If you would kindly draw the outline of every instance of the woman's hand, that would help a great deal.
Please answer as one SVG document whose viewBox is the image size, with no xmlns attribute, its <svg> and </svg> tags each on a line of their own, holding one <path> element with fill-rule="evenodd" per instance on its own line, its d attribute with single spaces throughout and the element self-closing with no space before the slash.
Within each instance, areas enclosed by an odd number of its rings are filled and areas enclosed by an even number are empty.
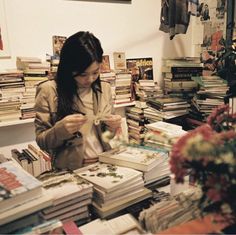
<svg viewBox="0 0 236 235">
<path fill-rule="evenodd" d="M 106 125 L 107 125 L 109 130 L 114 131 L 115 131 L 119 128 L 121 128 L 122 117 L 119 115 L 109 115 L 109 117 L 108 115 L 104 121 Z"/>
<path fill-rule="evenodd" d="M 72 114 L 70 115 L 69 115 L 63 118 L 62 120 L 64 128 L 71 134 L 77 133 L 87 120 L 87 119 L 84 115 L 80 114 Z"/>
</svg>

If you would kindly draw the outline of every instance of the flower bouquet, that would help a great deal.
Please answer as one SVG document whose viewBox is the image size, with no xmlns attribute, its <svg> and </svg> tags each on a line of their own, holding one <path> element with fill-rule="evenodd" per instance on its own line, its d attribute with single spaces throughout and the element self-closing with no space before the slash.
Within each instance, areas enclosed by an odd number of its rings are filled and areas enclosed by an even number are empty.
<svg viewBox="0 0 236 235">
<path fill-rule="evenodd" d="M 228 105 L 222 105 L 215 109 L 208 118 L 207 123 L 189 132 L 180 138 L 173 146 L 170 156 L 171 171 L 175 176 L 176 183 L 180 183 L 184 181 L 184 176 L 191 171 L 191 176 L 195 179 L 195 183 L 201 187 L 202 191 L 202 196 L 199 204 L 203 212 L 213 212 L 219 214 L 229 222 L 234 224 L 236 220 L 236 133 L 235 129 L 236 119 L 236 114 L 230 114 Z"/>
</svg>

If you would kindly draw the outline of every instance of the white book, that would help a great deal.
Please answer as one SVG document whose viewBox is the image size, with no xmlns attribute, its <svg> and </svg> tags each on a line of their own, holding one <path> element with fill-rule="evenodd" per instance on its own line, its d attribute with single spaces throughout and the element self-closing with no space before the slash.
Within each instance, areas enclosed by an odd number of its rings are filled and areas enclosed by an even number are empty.
<svg viewBox="0 0 236 235">
<path fill-rule="evenodd" d="M 56 176 L 52 176 L 52 177 L 45 180 L 41 180 L 43 181 L 43 185 L 47 191 L 48 194 L 52 196 L 53 200 L 53 205 L 57 205 L 66 202 L 75 198 L 80 197 L 86 195 L 92 195 L 93 190 L 93 186 L 90 182 L 85 182 L 81 179 L 75 179 L 72 174 L 68 173 Z"/>
<path fill-rule="evenodd" d="M 84 167 L 74 171 L 76 174 L 92 183 L 95 187 L 100 189 L 106 192 L 111 192 L 116 189 L 122 187 L 127 183 L 133 180 L 142 176 L 142 172 L 130 168 L 124 167 L 116 166 L 109 164 L 98 163 L 100 162 L 93 164 L 86 167 Z"/>
<path fill-rule="evenodd" d="M 99 161 L 102 162 L 128 167 L 138 170 L 146 172 L 150 170 L 162 162 L 164 159 L 163 157 L 167 155 L 166 151 L 161 151 L 153 150 L 137 147 L 136 147 L 129 146 L 118 149 L 116 153 L 114 150 L 109 151 L 99 154 Z"/>
</svg>

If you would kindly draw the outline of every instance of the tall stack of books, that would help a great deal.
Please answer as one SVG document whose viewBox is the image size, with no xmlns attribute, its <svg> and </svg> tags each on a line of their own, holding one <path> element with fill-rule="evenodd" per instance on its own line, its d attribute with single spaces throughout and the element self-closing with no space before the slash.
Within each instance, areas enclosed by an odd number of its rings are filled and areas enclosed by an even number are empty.
<svg viewBox="0 0 236 235">
<path fill-rule="evenodd" d="M 115 98 L 114 103 L 115 105 L 124 104 L 130 104 L 132 100 L 131 97 L 131 73 L 128 73 L 130 72 L 123 70 L 125 71 L 116 71 L 115 89 Z"/>
<path fill-rule="evenodd" d="M 1 71 L 0 74 L 0 121 L 7 121 L 13 119 L 19 119 L 21 116 L 20 108 L 21 104 L 21 100 L 25 91 L 25 88 L 22 71 L 18 70 L 7 70 L 5 71 Z"/>
<path fill-rule="evenodd" d="M 199 84 L 199 88 L 194 96 L 191 101 L 191 108 L 189 112 L 189 118 L 187 118 L 187 120 L 192 128 L 194 128 L 199 125 L 206 121 L 207 118 L 214 108 L 215 108 L 220 105 L 224 104 L 224 98 L 226 95 L 229 88 L 227 84 L 227 81 L 224 80 L 218 76 L 212 76 L 203 76 L 195 77 L 194 80 Z"/>
<path fill-rule="evenodd" d="M 36 86 L 41 82 L 47 80 L 48 80 L 48 74 L 50 70 L 50 63 L 46 61 L 42 62 L 40 58 L 34 57 L 24 57 L 18 56 L 16 61 L 16 65 L 18 69 L 23 70 L 25 85 L 25 92 L 23 95 L 21 102 L 21 113 L 22 119 L 33 118 L 35 117 L 34 107 L 35 101 Z"/>
<path fill-rule="evenodd" d="M 114 102 L 113 102 L 115 107 L 126 106 L 133 105 L 134 103 L 133 104 L 134 97 L 132 97 L 131 89 L 133 88 L 131 87 L 132 79 L 131 72 L 127 69 L 125 52 L 114 52 L 113 54 L 114 66 L 114 70 L 116 75 L 115 84 L 115 97 Z"/>
<path fill-rule="evenodd" d="M 142 144 L 143 141 L 145 136 L 145 126 L 144 126 L 146 122 L 144 115 L 144 110 L 145 109 L 134 106 L 130 106 L 132 107 L 126 107 L 125 112 L 126 110 L 126 118 L 128 129 L 128 134 L 129 142 L 133 144 L 138 144 L 138 145 Z"/>
<path fill-rule="evenodd" d="M 45 209 L 41 213 L 42 217 L 46 220 L 58 219 L 64 222 L 72 220 L 73 221 L 86 221 L 87 223 L 90 218 L 89 212 L 88 208 L 92 201 L 93 185 L 74 174 L 66 171 L 59 172 L 51 172 L 43 174 L 38 177 L 42 182 L 47 194 L 52 195 L 53 205 Z"/>
<path fill-rule="evenodd" d="M 167 59 L 163 59 L 163 63 L 162 70 L 164 81 L 164 88 L 165 94 L 173 94 L 179 97 L 184 96 L 184 97 L 189 96 L 191 97 L 193 92 L 194 92 L 197 87 L 197 83 L 191 79 L 193 78 L 191 77 L 197 76 L 201 76 L 202 74 L 203 69 L 203 65 L 201 62 L 199 57 L 178 57 L 180 58 Z"/>
<path fill-rule="evenodd" d="M 41 222 L 39 212 L 43 209 L 53 204 L 50 196 L 46 194 L 41 182 L 27 172 L 13 161 L 8 161 L 0 164 L 0 189 L 1 193 L 0 208 L 0 233 L 3 234 L 7 233 L 11 233 L 16 230 L 21 229 L 26 226 L 34 225 Z"/>
<path fill-rule="evenodd" d="M 151 196 L 151 191 L 144 187 L 144 182 L 142 176 L 142 172 L 130 168 L 101 163 L 99 162 L 77 170 L 74 172 L 86 180 L 90 181 L 94 186 L 93 211 L 102 218 L 108 217 L 117 212 L 133 204 L 141 201 Z"/>
<path fill-rule="evenodd" d="M 116 85 L 115 87 L 116 81 L 116 75 L 114 71 L 110 71 L 108 72 L 102 72 L 100 73 L 100 77 L 101 81 L 105 81 L 110 83 L 111 87 L 112 98 L 114 102 L 116 95 Z"/>
</svg>

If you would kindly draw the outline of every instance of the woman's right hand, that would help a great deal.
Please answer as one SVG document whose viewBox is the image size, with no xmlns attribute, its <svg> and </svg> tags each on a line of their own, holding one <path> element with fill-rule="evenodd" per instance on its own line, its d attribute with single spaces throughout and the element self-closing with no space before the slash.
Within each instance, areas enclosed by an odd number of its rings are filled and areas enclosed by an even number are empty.
<svg viewBox="0 0 236 235">
<path fill-rule="evenodd" d="M 62 121 L 64 128 L 71 134 L 77 133 L 83 125 L 87 120 L 87 119 L 84 115 L 80 114 L 73 114 L 69 115 L 63 118 Z"/>
</svg>

